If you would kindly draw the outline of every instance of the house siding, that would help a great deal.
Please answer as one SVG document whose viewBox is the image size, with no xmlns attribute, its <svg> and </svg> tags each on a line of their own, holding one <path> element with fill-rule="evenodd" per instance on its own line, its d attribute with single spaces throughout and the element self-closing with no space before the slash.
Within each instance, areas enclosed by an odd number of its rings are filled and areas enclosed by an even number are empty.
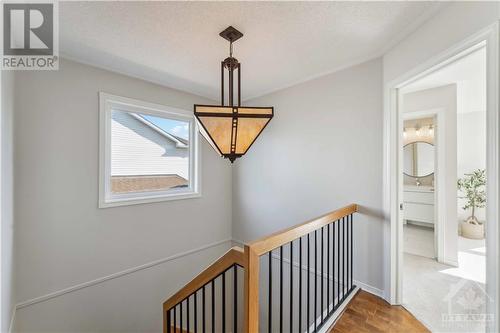
<svg viewBox="0 0 500 333">
<path fill-rule="evenodd" d="M 189 150 L 185 148 L 177 148 L 176 143 L 162 135 L 126 112 L 120 111 L 113 111 L 111 127 L 112 134 L 111 141 L 111 176 L 164 175 L 178 175 L 185 179 L 189 179 Z"/>
</svg>

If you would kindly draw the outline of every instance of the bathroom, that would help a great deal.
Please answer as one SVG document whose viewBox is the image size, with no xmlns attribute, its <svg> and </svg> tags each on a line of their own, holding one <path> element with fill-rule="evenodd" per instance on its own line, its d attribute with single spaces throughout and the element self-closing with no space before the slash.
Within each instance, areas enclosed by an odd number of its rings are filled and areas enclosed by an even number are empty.
<svg viewBox="0 0 500 333">
<path fill-rule="evenodd" d="M 432 331 L 450 331 L 445 320 L 446 315 L 466 311 L 485 311 L 488 301 L 485 291 L 486 269 L 485 231 L 486 179 L 486 54 L 483 45 L 477 45 L 464 55 L 438 70 L 406 86 L 401 92 L 402 100 L 401 143 L 402 187 L 403 202 L 400 207 L 403 213 L 401 219 L 403 239 L 403 304 Z M 471 294 L 478 298 L 475 309 L 462 308 L 450 310 L 448 301 L 451 297 L 467 299 Z M 484 323 L 471 321 L 461 328 L 454 327 L 454 332 L 484 332 Z"/>
<path fill-rule="evenodd" d="M 435 194 L 434 190 L 435 174 L 435 147 L 434 140 L 435 124 L 434 117 L 424 117 L 426 118 L 404 120 L 404 126 L 403 155 L 404 175 L 403 179 L 404 185 L 404 220 L 405 252 L 429 258 L 437 258 L 435 246 L 435 206 Z M 432 233 L 431 237 L 428 236 Z"/>
</svg>

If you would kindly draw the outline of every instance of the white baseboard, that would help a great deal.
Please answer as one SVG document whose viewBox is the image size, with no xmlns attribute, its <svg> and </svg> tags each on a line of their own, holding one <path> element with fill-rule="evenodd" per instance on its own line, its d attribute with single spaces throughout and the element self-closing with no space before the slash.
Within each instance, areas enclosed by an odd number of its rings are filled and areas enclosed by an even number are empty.
<svg viewBox="0 0 500 333">
<path fill-rule="evenodd" d="M 358 286 L 352 290 L 352 291 L 347 298 L 343 301 L 339 307 L 323 325 L 318 331 L 320 333 L 325 333 L 329 332 L 329 330 L 340 318 L 345 309 L 360 289 Z M 308 333 L 309 332 L 314 330 L 314 324 L 309 327 Z M 321 319 L 319 318 L 318 317 L 317 321 Z"/>
<path fill-rule="evenodd" d="M 112 274 L 66 288 L 41 296 L 21 302 L 16 305 L 17 310 L 28 306 L 42 302 L 70 293 L 102 283 L 114 279 L 146 269 L 177 259 L 221 245 L 232 241 L 232 239 L 224 239 L 204 246 L 180 253 L 144 264 L 121 271 Z"/>
<path fill-rule="evenodd" d="M 8 333 L 12 333 L 14 323 L 16 312 L 16 306 L 13 307 L 15 308 L 13 308 L 10 322 L 9 327 Z"/>
<path fill-rule="evenodd" d="M 437 261 L 439 262 L 446 265 L 455 267 L 459 267 L 459 265 L 458 261 L 454 260 L 450 260 L 446 258 L 443 258 L 445 259 L 441 261 Z"/>
<path fill-rule="evenodd" d="M 384 295 L 384 291 L 382 290 L 367 284 L 359 281 L 358 280 L 354 280 L 354 284 L 364 291 L 365 291 L 383 299 L 385 299 Z"/>
<path fill-rule="evenodd" d="M 243 248 L 246 243 L 246 242 L 240 240 L 234 239 L 232 239 L 233 244 L 239 246 Z"/>
</svg>

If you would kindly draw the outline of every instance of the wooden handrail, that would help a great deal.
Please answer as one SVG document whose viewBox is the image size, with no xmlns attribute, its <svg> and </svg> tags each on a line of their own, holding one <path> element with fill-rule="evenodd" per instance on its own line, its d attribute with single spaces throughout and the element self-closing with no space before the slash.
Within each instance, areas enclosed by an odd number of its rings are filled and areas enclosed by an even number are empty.
<svg viewBox="0 0 500 333">
<path fill-rule="evenodd" d="M 244 322 L 243 324 L 244 332 L 249 333 L 258 332 L 259 326 L 259 260 L 260 256 L 269 252 L 292 241 L 324 227 L 358 211 L 358 205 L 352 204 L 306 222 L 275 233 L 271 235 L 252 242 L 246 245 L 244 250 L 239 247 L 234 247 L 229 250 L 221 257 L 209 266 L 169 299 L 163 303 L 163 309 L 166 319 L 166 321 L 164 316 L 164 332 L 167 332 L 167 322 L 170 322 L 169 317 L 169 310 L 173 308 L 178 304 L 194 293 L 207 283 L 213 280 L 233 265 L 238 264 L 244 268 Z"/>
<path fill-rule="evenodd" d="M 259 332 L 259 257 L 268 252 L 321 228 L 342 218 L 358 211 L 358 205 L 352 204 L 326 214 L 320 217 L 275 233 L 271 235 L 252 242 L 245 246 L 245 254 L 247 266 L 245 268 L 245 311 L 244 332 L 247 333 Z"/>
<path fill-rule="evenodd" d="M 163 303 L 163 310 L 168 311 L 186 298 L 191 295 L 204 285 L 214 279 L 220 274 L 235 264 L 246 267 L 246 260 L 243 249 L 239 247 L 233 247 L 222 256 L 204 270 L 188 283 L 185 286 Z"/>
<path fill-rule="evenodd" d="M 320 228 L 358 211 L 358 207 L 356 204 L 352 204 L 336 210 L 319 217 L 286 229 L 277 232 L 248 244 L 248 247 L 257 255 L 262 255 L 276 248 L 288 243 Z"/>
</svg>

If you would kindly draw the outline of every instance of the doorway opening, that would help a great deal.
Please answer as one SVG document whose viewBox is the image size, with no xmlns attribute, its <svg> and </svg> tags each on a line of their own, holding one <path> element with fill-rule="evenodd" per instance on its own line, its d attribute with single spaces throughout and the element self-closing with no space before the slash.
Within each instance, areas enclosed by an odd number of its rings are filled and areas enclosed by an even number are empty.
<svg viewBox="0 0 500 333">
<path fill-rule="evenodd" d="M 487 305 L 491 300 L 486 291 L 486 248 L 485 244 L 486 202 L 486 93 L 487 82 L 486 67 L 487 62 L 485 42 L 481 42 L 466 50 L 451 62 L 399 89 L 400 111 L 402 122 L 402 171 L 403 202 L 401 219 L 403 238 L 402 271 L 402 304 L 433 331 L 446 332 L 485 332 L 487 319 L 482 316 L 487 313 Z"/>
</svg>

